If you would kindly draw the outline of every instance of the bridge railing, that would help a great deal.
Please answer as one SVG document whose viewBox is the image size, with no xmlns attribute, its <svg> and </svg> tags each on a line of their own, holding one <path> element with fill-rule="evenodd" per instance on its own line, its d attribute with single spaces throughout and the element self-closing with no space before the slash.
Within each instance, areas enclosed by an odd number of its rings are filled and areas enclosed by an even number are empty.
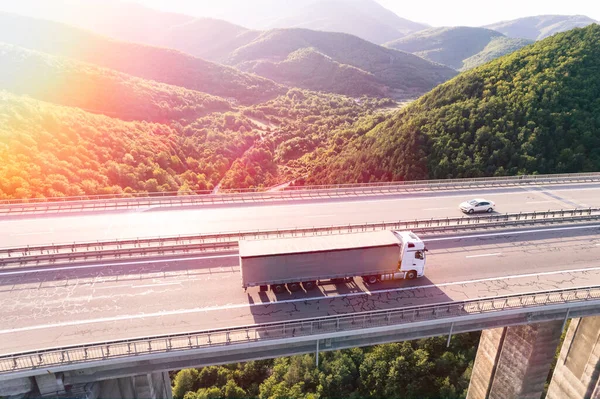
<svg viewBox="0 0 600 399">
<path fill-rule="evenodd" d="M 562 223 L 600 220 L 600 208 L 588 208 L 584 209 L 552 210 L 540 212 L 513 213 L 481 216 L 382 222 L 268 230 L 259 230 L 228 232 L 169 237 L 154 237 L 91 242 L 80 242 L 11 248 L 0 248 L 0 267 L 29 265 L 44 262 L 49 263 L 97 260 L 111 258 L 151 256 L 200 253 L 214 251 L 235 250 L 240 240 L 339 234 L 385 230 L 410 230 L 423 234 L 434 232 L 441 232 L 487 228 L 497 228 L 548 223 Z"/>
<path fill-rule="evenodd" d="M 328 198 L 351 196 L 370 195 L 417 191 L 493 187 L 524 185 L 534 185 L 600 181 L 600 173 L 580 173 L 574 174 L 539 175 L 527 175 L 504 177 L 410 181 L 354 184 L 290 187 L 283 191 L 264 191 L 257 189 L 236 189 L 214 194 L 210 191 L 139 193 L 42 198 L 4 200 L 0 201 L 0 214 L 71 211 L 82 210 L 126 209 L 148 206 L 176 206 L 259 202 L 295 199 Z"/>
<path fill-rule="evenodd" d="M 489 298 L 466 300 L 435 304 L 321 317 L 294 321 L 251 325 L 227 329 L 220 329 L 181 334 L 166 335 L 97 343 L 34 351 L 0 356 L 0 374 L 25 370 L 42 369 L 60 366 L 130 357 L 140 358 L 146 355 L 153 355 L 227 346 L 262 341 L 324 335 L 348 331 L 406 324 L 423 321 L 457 318 L 518 309 L 542 308 L 549 305 L 564 304 L 566 308 L 582 302 L 600 301 L 600 285 L 581 288 L 562 289 L 522 294 L 505 295 Z"/>
</svg>

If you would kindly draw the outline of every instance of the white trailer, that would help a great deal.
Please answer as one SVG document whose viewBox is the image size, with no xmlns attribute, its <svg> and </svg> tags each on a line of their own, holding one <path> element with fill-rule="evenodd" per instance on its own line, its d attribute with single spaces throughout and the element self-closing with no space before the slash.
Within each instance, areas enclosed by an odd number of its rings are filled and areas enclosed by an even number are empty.
<svg viewBox="0 0 600 399">
<path fill-rule="evenodd" d="M 291 292 L 297 291 L 302 287 L 307 291 L 313 289 L 318 283 L 348 281 L 355 277 L 362 277 L 366 283 L 373 284 L 379 281 L 398 279 L 413 279 L 424 275 L 426 249 L 424 243 L 416 234 L 409 232 L 379 231 L 375 232 L 276 239 L 239 241 L 239 250 L 242 284 L 243 288 L 258 286 L 263 290 L 270 288 L 277 293 L 285 292 L 286 287 Z"/>
</svg>

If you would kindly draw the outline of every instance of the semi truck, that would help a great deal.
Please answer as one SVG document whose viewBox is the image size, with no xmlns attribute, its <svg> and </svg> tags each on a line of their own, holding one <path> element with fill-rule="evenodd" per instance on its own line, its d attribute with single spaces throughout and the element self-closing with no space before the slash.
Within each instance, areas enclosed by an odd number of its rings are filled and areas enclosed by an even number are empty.
<svg viewBox="0 0 600 399">
<path fill-rule="evenodd" d="M 239 242 L 239 254 L 242 284 L 243 289 L 259 286 L 261 291 L 271 290 L 276 293 L 282 293 L 286 291 L 295 292 L 303 289 L 309 291 L 322 284 L 352 281 L 356 277 L 360 277 L 368 284 L 397 279 L 414 279 L 424 275 L 427 248 L 423 241 L 414 232 L 376 231 L 374 232 L 258 240 L 243 240 Z"/>
</svg>

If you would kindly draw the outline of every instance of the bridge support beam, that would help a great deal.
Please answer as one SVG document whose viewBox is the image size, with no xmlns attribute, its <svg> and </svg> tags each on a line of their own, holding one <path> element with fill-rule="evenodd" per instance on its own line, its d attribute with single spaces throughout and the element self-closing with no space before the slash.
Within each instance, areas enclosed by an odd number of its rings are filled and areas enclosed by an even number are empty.
<svg viewBox="0 0 600 399">
<path fill-rule="evenodd" d="M 539 399 L 543 393 L 544 387 L 561 335 L 562 320 L 541 323 L 485 330 L 482 333 L 467 395 L 467 399 L 503 399 L 524 398 Z"/>
<path fill-rule="evenodd" d="M 172 399 L 172 393 L 170 380 L 168 372 L 157 372 L 155 373 L 145 374 L 141 375 L 100 381 L 99 396 L 101 398 L 126 399 Z"/>
<path fill-rule="evenodd" d="M 573 319 L 566 334 L 556 366 L 548 390 L 547 399 L 557 399 L 600 398 L 600 316 Z"/>
</svg>

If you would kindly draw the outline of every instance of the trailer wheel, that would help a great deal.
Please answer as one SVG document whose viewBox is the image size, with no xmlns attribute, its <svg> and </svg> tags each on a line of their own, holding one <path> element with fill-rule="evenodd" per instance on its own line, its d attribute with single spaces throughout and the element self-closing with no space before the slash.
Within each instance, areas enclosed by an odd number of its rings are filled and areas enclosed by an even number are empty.
<svg viewBox="0 0 600 399">
<path fill-rule="evenodd" d="M 313 290 L 316 286 L 316 282 L 314 281 L 305 281 L 307 282 L 302 282 L 302 284 L 303 288 L 307 291 L 309 291 Z"/>
<path fill-rule="evenodd" d="M 301 284 L 293 282 L 295 283 L 288 283 L 287 286 L 288 290 L 293 293 L 294 292 L 296 292 L 300 290 L 300 285 Z"/>
<path fill-rule="evenodd" d="M 285 292 L 285 286 L 282 284 L 275 284 L 271 286 L 272 291 L 277 294 L 281 294 L 281 293 Z"/>
<path fill-rule="evenodd" d="M 377 283 L 378 279 L 378 277 L 374 275 L 371 275 L 366 277 L 366 282 L 370 284 L 374 284 Z"/>
<path fill-rule="evenodd" d="M 417 272 L 413 270 L 406 272 L 406 279 L 408 280 L 412 280 L 416 278 L 417 276 Z"/>
</svg>

